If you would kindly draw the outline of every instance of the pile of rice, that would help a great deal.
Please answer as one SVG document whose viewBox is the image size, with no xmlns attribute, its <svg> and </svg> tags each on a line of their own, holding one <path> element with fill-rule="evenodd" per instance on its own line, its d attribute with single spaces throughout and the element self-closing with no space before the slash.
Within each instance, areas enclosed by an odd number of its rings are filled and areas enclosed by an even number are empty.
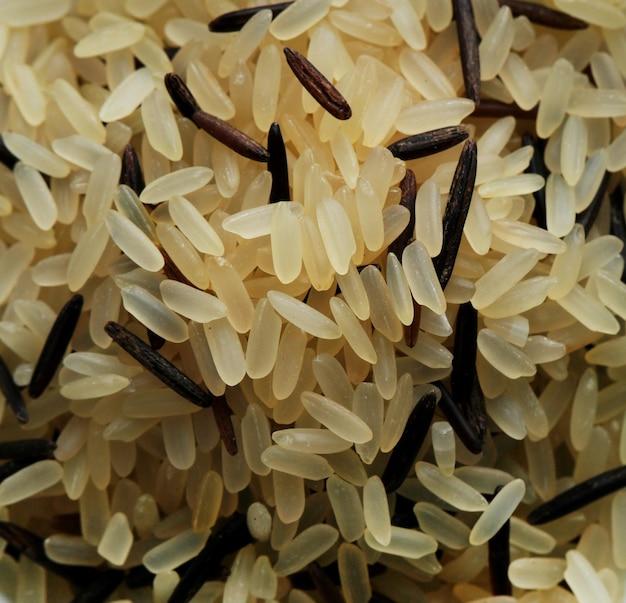
<svg viewBox="0 0 626 603">
<path fill-rule="evenodd" d="M 542 526 L 525 521 L 535 507 L 576 484 L 626 463 L 626 286 L 623 282 L 623 198 L 620 186 L 626 159 L 626 10 L 619 0 L 556 0 L 543 3 L 589 23 L 586 29 L 563 30 L 537 25 L 495 0 L 472 0 L 481 61 L 482 99 L 510 108 L 510 116 L 490 117 L 466 97 L 452 0 L 298 0 L 273 19 L 271 10 L 256 11 L 237 33 L 211 32 L 206 24 L 227 12 L 263 3 L 230 0 L 1 0 L 0 5 L 0 130 L 7 160 L 0 167 L 0 355 L 24 397 L 29 421 L 19 422 L 10 405 L 0 400 L 0 443 L 29 439 L 54 440 L 53 452 L 0 465 L 0 597 L 14 603 L 81 601 L 276 601 L 605 603 L 623 601 L 626 593 L 626 490 L 619 491 Z M 466 449 L 438 407 L 416 462 L 397 490 L 386 494 L 382 477 L 418 401 L 450 389 L 459 307 L 477 311 L 476 391 L 487 409 L 486 431 L 480 455 Z M 478 148 L 477 180 L 451 278 L 443 291 L 432 262 L 442 251 L 442 217 L 463 143 L 428 157 L 401 161 L 385 147 L 403 137 L 464 123 Z M 242 157 L 179 114 L 163 83 L 165 74 L 178 73 L 205 112 L 219 117 L 265 146 L 272 123 L 279 123 L 286 147 L 291 198 L 269 204 L 272 179 L 267 164 Z M 119 347 L 103 329 L 112 320 L 154 346 L 217 402 L 203 409 L 175 393 Z M 40 397 L 27 394 L 33 370 L 59 310 L 78 292 L 85 301 L 59 370 Z M 336 120 L 301 86 L 284 59 L 286 46 L 302 54 L 334 84 L 353 109 L 351 119 Z M 505 525 L 510 531 L 509 595 L 492 590 L 497 564 L 489 544 Z M 413 241 L 396 255 L 387 251 L 411 219 L 399 186 L 410 169 L 418 186 Z M 146 186 L 141 192 L 119 183 L 129 143 L 136 152 Z M 179 585 L 208 541 L 217 550 L 187 595 Z M 544 141 L 548 179 L 529 170 L 534 148 L 521 143 L 526 132 Z M 535 195 L 545 188 L 545 225 L 537 221 Z M 576 223 L 594 201 L 599 211 L 594 223 Z M 413 348 L 404 339 L 409 326 L 420 330 Z M 237 445 L 220 440 L 232 423 Z"/>
</svg>

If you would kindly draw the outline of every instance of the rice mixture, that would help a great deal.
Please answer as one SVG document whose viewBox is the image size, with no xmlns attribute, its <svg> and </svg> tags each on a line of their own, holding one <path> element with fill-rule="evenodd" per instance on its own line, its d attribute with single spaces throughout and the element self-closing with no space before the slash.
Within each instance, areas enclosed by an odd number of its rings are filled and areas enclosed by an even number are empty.
<svg viewBox="0 0 626 603">
<path fill-rule="evenodd" d="M 626 164 L 626 6 L 619 0 L 555 0 L 534 4 L 510 0 L 298 0 L 264 8 L 258 0 L 4 0 L 0 1 L 0 390 L 0 599 L 21 603 L 78 601 L 241 602 L 261 601 L 610 603 L 624 600 L 626 579 L 626 369 L 623 170 Z"/>
</svg>

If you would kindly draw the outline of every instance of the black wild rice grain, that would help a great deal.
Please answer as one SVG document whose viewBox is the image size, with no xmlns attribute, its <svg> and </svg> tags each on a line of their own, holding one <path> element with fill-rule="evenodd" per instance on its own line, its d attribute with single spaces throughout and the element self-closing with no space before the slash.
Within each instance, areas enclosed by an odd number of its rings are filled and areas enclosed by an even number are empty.
<svg viewBox="0 0 626 603">
<path fill-rule="evenodd" d="M 534 150 L 528 167 L 524 172 L 528 173 L 541 175 L 546 181 L 550 173 L 546 166 L 544 161 L 545 141 L 542 140 L 529 133 L 525 133 L 522 137 L 522 146 L 532 146 Z M 533 215 L 538 226 L 543 229 L 546 229 L 546 211 L 545 186 L 533 193 L 535 204 Z"/>
<path fill-rule="evenodd" d="M 407 169 L 405 175 L 399 185 L 401 196 L 399 204 L 405 207 L 409 210 L 409 222 L 402 232 L 389 246 L 388 251 L 395 254 L 397 258 L 401 258 L 404 250 L 414 238 L 415 226 L 415 203 L 417 192 L 417 184 L 415 174 L 411 169 Z"/>
<path fill-rule="evenodd" d="M 465 144 L 461 153 L 452 182 L 450 191 L 443 219 L 443 240 L 441 253 L 432 260 L 442 288 L 445 288 L 452 274 L 462 235 L 465 222 L 473 194 L 477 165 L 477 149 L 475 140 L 469 139 Z"/>
<path fill-rule="evenodd" d="M 269 159 L 269 153 L 264 147 L 242 131 L 234 127 L 220 118 L 209 114 L 203 111 L 196 111 L 191 118 L 194 123 L 214 138 L 237 153 L 252 160 L 260 162 L 267 162 Z"/>
<path fill-rule="evenodd" d="M 387 147 L 395 157 L 406 161 L 423 157 L 441 152 L 455 146 L 469 137 L 469 130 L 466 126 L 460 125 L 446 127 L 410 136 L 399 140 L 391 144 Z"/>
<path fill-rule="evenodd" d="M 588 207 L 576 216 L 576 222 L 582 225 L 585 232 L 585 236 L 588 236 L 592 227 L 595 222 L 605 197 L 611 175 L 608 171 L 606 171 L 592 200 Z"/>
<path fill-rule="evenodd" d="M 128 186 L 139 196 L 145 187 L 145 183 L 140 163 L 134 147 L 128 143 L 124 149 L 122 160 L 122 167 L 120 179 L 120 184 L 124 184 Z"/>
<path fill-rule="evenodd" d="M 56 449 L 56 442 L 51 440 L 39 439 L 27 439 L 4 442 L 0 442 L 0 459 L 9 459 L 14 460 L 40 456 L 44 456 L 52 452 Z"/>
<path fill-rule="evenodd" d="M 221 15 L 212 20 L 208 25 L 209 31 L 217 33 L 221 33 L 239 31 L 247 21 L 260 11 L 269 8 L 272 12 L 274 18 L 290 5 L 294 2 L 284 2 L 269 5 L 265 5 L 228 12 Z"/>
<path fill-rule="evenodd" d="M 453 5 L 457 28 L 457 33 L 461 58 L 461 64 L 466 94 L 477 106 L 480 102 L 480 82 L 479 39 L 474 20 L 473 11 L 470 0 L 453 0 Z"/>
<path fill-rule="evenodd" d="M 435 391 L 431 390 L 422 396 L 409 416 L 403 433 L 390 456 L 386 467 L 381 478 L 387 492 L 392 493 L 400 487 L 413 467 L 420 450 L 428 434 L 437 403 Z"/>
<path fill-rule="evenodd" d="M 164 76 L 164 82 L 167 90 L 172 100 L 175 104 L 181 114 L 185 117 L 191 120 L 194 113 L 201 110 L 198 103 L 189 89 L 180 77 L 174 73 L 169 73 Z"/>
<path fill-rule="evenodd" d="M 466 417 L 469 423 L 477 434 L 481 442 L 484 441 L 487 425 L 487 415 L 484 396 L 479 383 L 478 377 L 475 371 L 466 412 Z"/>
<path fill-rule="evenodd" d="M 231 419 L 231 411 L 224 396 L 216 396 L 213 405 L 214 415 L 220 436 L 225 448 L 230 455 L 236 455 L 238 450 L 237 442 Z"/>
<path fill-rule="evenodd" d="M 625 266 L 621 278 L 622 282 L 626 282 L 626 222 L 624 214 L 624 193 L 620 184 L 610 194 L 610 233 L 620 239 L 625 244 L 620 253 L 625 262 Z"/>
<path fill-rule="evenodd" d="M 50 560 L 46 555 L 42 538 L 30 531 L 14 523 L 6 521 L 0 521 L 0 537 L 7 541 L 7 553 L 13 552 L 17 555 L 23 555 L 38 565 L 54 573 L 81 588 L 88 587 L 98 576 L 101 572 L 90 567 L 62 565 Z"/>
<path fill-rule="evenodd" d="M 213 402 L 213 397 L 207 392 L 203 390 L 177 367 L 156 351 L 138 337 L 116 322 L 110 321 L 105 326 L 106 333 L 123 349 L 145 368 L 166 385 L 181 396 L 196 405 L 204 408 L 210 406 Z"/>
<path fill-rule="evenodd" d="M 286 201 L 290 200 L 289 182 L 287 156 L 284 142 L 279 124 L 275 122 L 270 126 L 268 134 L 268 139 L 267 143 L 269 155 L 268 166 L 268 170 L 272 176 L 272 183 L 270 193 L 270 203 L 278 201 Z"/>
<path fill-rule="evenodd" d="M 210 574 L 218 567 L 221 560 L 226 556 L 248 545 L 253 541 L 247 526 L 247 520 L 244 514 L 237 513 L 232 516 L 220 527 L 213 531 L 200 553 L 179 572 L 181 577 L 167 603 L 188 603 L 200 589 L 206 580 L 210 579 Z"/>
<path fill-rule="evenodd" d="M 438 405 L 455 432 L 461 441 L 470 452 L 474 454 L 480 454 L 482 451 L 482 439 L 480 436 L 470 424 L 460 408 L 453 399 L 450 393 L 443 383 L 439 381 L 434 383 L 441 391 L 441 398 Z"/>
<path fill-rule="evenodd" d="M 525 16 L 532 22 L 541 25 L 557 29 L 571 30 L 584 29 L 588 27 L 587 23 L 560 11 L 548 7 L 537 3 L 518 0 L 499 0 L 500 6 L 508 6 L 511 10 L 514 17 Z"/>
<path fill-rule="evenodd" d="M 75 294 L 62 308 L 52 326 L 34 369 L 28 389 L 29 394 L 31 398 L 37 398 L 41 395 L 52 380 L 63 359 L 66 350 L 71 340 L 82 311 L 83 299 L 82 294 Z"/>
<path fill-rule="evenodd" d="M 421 321 L 421 305 L 414 300 L 413 301 L 414 315 L 412 323 L 410 325 L 404 326 L 404 339 L 405 343 L 409 348 L 413 348 L 416 344 L 418 340 L 420 323 Z"/>
<path fill-rule="evenodd" d="M 498 596 L 512 595 L 512 586 L 508 576 L 508 569 L 510 562 L 510 520 L 507 520 L 494 536 L 488 541 L 488 552 L 490 581 L 493 595 Z M 497 494 L 502 488 L 500 485 L 493 494 Z"/>
<path fill-rule="evenodd" d="M 537 112 L 537 106 L 529 110 L 524 110 L 515 103 L 506 103 L 491 99 L 483 99 L 475 109 L 472 115 L 475 117 L 498 118 L 512 116 L 518 119 L 536 120 Z"/>
<path fill-rule="evenodd" d="M 123 581 L 125 577 L 125 571 L 118 569 L 108 569 L 97 576 L 95 580 L 72 600 L 72 603 L 104 603 Z"/>
<path fill-rule="evenodd" d="M 0 391 L 4 396 L 18 421 L 23 424 L 28 422 L 29 416 L 20 390 L 15 383 L 13 379 L 12 374 L 2 358 L 0 356 Z"/>
<path fill-rule="evenodd" d="M 293 49 L 287 47 L 283 49 L 288 64 L 295 76 L 314 99 L 329 113 L 334 117 L 340 120 L 348 120 L 352 115 L 352 111 L 350 105 L 344 97 L 320 71 L 305 57 Z"/>
<path fill-rule="evenodd" d="M 540 505 L 529 513 L 527 520 L 531 525 L 540 525 L 560 518 L 598 500 L 603 497 L 616 491 L 626 486 L 626 465 L 601 473 L 580 483 L 559 494 L 552 499 Z"/>
</svg>

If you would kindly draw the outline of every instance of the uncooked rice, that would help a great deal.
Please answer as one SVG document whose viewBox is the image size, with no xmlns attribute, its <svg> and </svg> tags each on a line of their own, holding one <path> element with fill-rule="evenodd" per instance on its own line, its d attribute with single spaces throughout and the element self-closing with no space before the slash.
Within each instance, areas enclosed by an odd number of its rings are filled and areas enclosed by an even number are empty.
<svg viewBox="0 0 626 603">
<path fill-rule="evenodd" d="M 614 0 L 299 0 L 272 5 L 246 0 L 3 0 L 0 8 L 0 600 L 18 603 L 77 601 L 159 602 L 346 601 L 538 603 L 622 603 L 626 592 L 626 335 L 625 203 L 626 135 L 626 8 Z"/>
</svg>

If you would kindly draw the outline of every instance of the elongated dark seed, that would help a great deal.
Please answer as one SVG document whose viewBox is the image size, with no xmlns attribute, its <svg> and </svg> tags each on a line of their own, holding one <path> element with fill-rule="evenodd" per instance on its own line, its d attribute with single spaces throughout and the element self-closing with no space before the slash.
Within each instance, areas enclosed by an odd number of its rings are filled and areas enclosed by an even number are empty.
<svg viewBox="0 0 626 603">
<path fill-rule="evenodd" d="M 348 120 L 352 115 L 352 111 L 350 105 L 344 97 L 322 73 L 309 61 L 303 55 L 292 49 L 286 47 L 283 49 L 288 64 L 294 74 L 301 84 L 322 107 L 334 117 L 340 120 Z"/>
<path fill-rule="evenodd" d="M 117 569 L 108 569 L 98 575 L 96 579 L 86 588 L 73 599 L 71 603 L 104 603 L 123 581 L 125 576 L 125 571 Z"/>
<path fill-rule="evenodd" d="M 465 126 L 461 125 L 441 128 L 407 137 L 390 144 L 387 148 L 391 151 L 394 156 L 405 161 L 420 158 L 441 152 L 458 144 L 468 138 L 469 134 L 469 129 Z"/>
<path fill-rule="evenodd" d="M 461 58 L 461 65 L 466 94 L 477 106 L 480 101 L 480 81 L 479 42 L 478 33 L 476 29 L 473 12 L 470 0 L 453 0 L 453 5 L 457 28 L 457 33 Z"/>
<path fill-rule="evenodd" d="M 549 173 L 544 161 L 545 141 L 542 140 L 529 133 L 525 133 L 522 137 L 522 146 L 532 146 L 534 150 L 529 165 L 525 171 L 527 173 L 537 174 L 547 180 Z M 546 210 L 545 187 L 533 193 L 535 204 L 533 215 L 537 224 L 541 228 L 546 229 Z"/>
<path fill-rule="evenodd" d="M 529 110 L 524 110 L 515 103 L 505 103 L 491 99 L 482 99 L 479 105 L 478 104 L 472 114 L 474 117 L 497 118 L 512 116 L 519 119 L 535 120 L 537 115 L 537 106 Z"/>
<path fill-rule="evenodd" d="M 122 326 L 110 320 L 105 326 L 106 333 L 123 349 L 157 378 L 181 396 L 200 407 L 209 407 L 213 402 L 213 397 L 207 392 L 203 390 L 177 367 L 139 338 Z"/>
<path fill-rule="evenodd" d="M 468 450 L 474 454 L 480 454 L 482 451 L 482 439 L 470 424 L 460 408 L 453 399 L 449 391 L 441 381 L 433 383 L 441 390 L 441 398 L 438 405 L 458 437 Z"/>
<path fill-rule="evenodd" d="M 625 261 L 625 267 L 621 278 L 622 282 L 626 282 L 626 222 L 624 214 L 624 193 L 620 184 L 610 193 L 610 233 L 620 239 L 624 244 L 620 253 Z"/>
<path fill-rule="evenodd" d="M 13 460 L 39 456 L 44 456 L 52 452 L 56 449 L 56 442 L 45 439 L 24 439 L 5 442 L 0 443 L 0 459 L 9 459 Z"/>
<path fill-rule="evenodd" d="M 209 114 L 203 111 L 196 111 L 191 118 L 195 124 L 217 140 L 239 154 L 254 161 L 265 162 L 269 161 L 269 153 L 264 147 L 242 131 L 234 127 L 220 118 Z"/>
<path fill-rule="evenodd" d="M 572 30 L 584 29 L 588 27 L 587 23 L 560 11 L 548 7 L 537 3 L 518 0 L 499 0 L 500 6 L 508 6 L 511 10 L 514 17 L 523 16 L 527 17 L 532 22 L 541 25 L 557 29 Z"/>
<path fill-rule="evenodd" d="M 477 374 L 474 371 L 474 378 L 472 383 L 468 405 L 466 412 L 466 417 L 469 423 L 482 442 L 485 436 L 487 428 L 487 416 L 484 395 L 480 386 Z"/>
<path fill-rule="evenodd" d="M 510 562 L 510 520 L 507 520 L 494 536 L 489 540 L 488 545 L 489 570 L 492 593 L 494 596 L 505 595 L 512 595 L 512 586 L 508 576 L 508 569 Z M 495 495 L 503 488 L 499 486 L 494 493 Z"/>
<path fill-rule="evenodd" d="M 404 339 L 406 344 L 409 348 L 413 348 L 417 344 L 421 319 L 421 305 L 414 300 L 413 301 L 414 315 L 412 323 L 408 326 L 404 326 Z"/>
<path fill-rule="evenodd" d="M 249 19 L 262 10 L 267 9 L 271 9 L 274 18 L 294 2 L 284 2 L 269 5 L 265 5 L 228 12 L 221 15 L 212 20 L 207 26 L 211 32 L 221 33 L 239 31 Z"/>
<path fill-rule="evenodd" d="M 598 500 L 603 497 L 616 491 L 626 486 L 626 465 L 606 471 L 584 481 L 561 493 L 552 499 L 540 505 L 529 514 L 527 520 L 531 525 L 540 525 L 560 518 Z"/>
<path fill-rule="evenodd" d="M 270 203 L 290 200 L 288 169 L 286 150 L 279 124 L 275 122 L 270 127 L 268 134 L 268 143 L 267 141 L 269 155 L 268 166 L 268 170 L 272 176 L 272 184 L 270 194 Z"/>
<path fill-rule="evenodd" d="M 142 192 L 145 187 L 145 182 L 137 154 L 133 146 L 128 143 L 124 149 L 122 161 L 122 169 L 120 179 L 120 184 L 124 184 L 128 186 L 138 195 Z"/>
<path fill-rule="evenodd" d="M 381 478 L 387 492 L 392 493 L 400 487 L 413 467 L 415 461 L 428 433 L 436 406 L 436 398 L 435 391 L 431 390 L 422 396 L 408 418 L 403 434 L 391 453 L 386 467 Z"/>
<path fill-rule="evenodd" d="M 168 603 L 188 603 L 200 589 L 206 580 L 210 578 L 210 573 L 218 566 L 220 561 L 227 555 L 244 547 L 253 541 L 247 526 L 247 520 L 244 514 L 237 513 L 227 520 L 225 524 L 213 531 L 200 553 L 185 568 L 181 573 L 181 578 L 168 600 Z"/>
<path fill-rule="evenodd" d="M 307 570 L 314 584 L 318 594 L 321 596 L 325 603 L 345 603 L 345 600 L 338 587 L 327 574 L 318 562 L 312 562 L 307 566 Z"/>
<path fill-rule="evenodd" d="M 27 409 L 20 390 L 14 382 L 11 372 L 0 356 L 0 391 L 4 396 L 7 402 L 11 408 L 18 422 L 23 424 L 28 422 L 29 417 Z"/>
<path fill-rule="evenodd" d="M 477 163 L 477 149 L 475 140 L 469 139 L 465 144 L 461 153 L 453 179 L 443 219 L 443 236 L 442 251 L 433 261 L 442 289 L 445 288 L 451 276 L 460 244 L 464 225 L 471 202 L 476 175 Z"/>
<path fill-rule="evenodd" d="M 401 192 L 400 205 L 409 209 L 409 222 L 400 235 L 389 246 L 389 252 L 394 253 L 397 258 L 401 258 L 403 252 L 406 247 L 414 238 L 415 226 L 415 203 L 417 192 L 417 183 L 415 175 L 411 169 L 407 169 L 405 175 L 401 181 L 399 187 Z"/>
<path fill-rule="evenodd" d="M 18 158 L 12 154 L 6 146 L 3 140 L 2 136 L 0 136 L 0 163 L 4 164 L 7 167 L 12 170 L 17 162 L 18 162 Z"/>
<path fill-rule="evenodd" d="M 49 333 L 34 369 L 28 389 L 29 394 L 31 398 L 38 398 L 53 379 L 55 373 L 62 361 L 66 350 L 71 340 L 82 311 L 83 299 L 82 294 L 75 294 L 63 307 L 59 313 Z"/>
<path fill-rule="evenodd" d="M 0 537 L 7 541 L 8 545 L 14 549 L 18 554 L 23 555 L 38 565 L 58 575 L 81 588 L 85 588 L 97 578 L 100 572 L 90 567 L 63 565 L 50 560 L 45 552 L 42 538 L 32 532 L 13 523 L 0 520 Z"/>
<path fill-rule="evenodd" d="M 225 448 L 229 454 L 233 456 L 237 454 L 238 448 L 236 437 L 233 427 L 231 417 L 231 411 L 224 396 L 216 397 L 213 405 L 214 415 L 220 436 Z"/>
<path fill-rule="evenodd" d="M 192 93 L 180 77 L 174 73 L 169 73 L 164 76 L 164 82 L 167 90 L 172 100 L 175 104 L 181 114 L 188 119 L 192 119 L 192 117 L 200 108 Z"/>
<path fill-rule="evenodd" d="M 576 222 L 583 226 L 586 236 L 588 236 L 591 229 L 594 224 L 605 197 L 610 179 L 611 175 L 607 170 L 604 175 L 594 196 L 588 207 L 576 216 Z"/>
</svg>

